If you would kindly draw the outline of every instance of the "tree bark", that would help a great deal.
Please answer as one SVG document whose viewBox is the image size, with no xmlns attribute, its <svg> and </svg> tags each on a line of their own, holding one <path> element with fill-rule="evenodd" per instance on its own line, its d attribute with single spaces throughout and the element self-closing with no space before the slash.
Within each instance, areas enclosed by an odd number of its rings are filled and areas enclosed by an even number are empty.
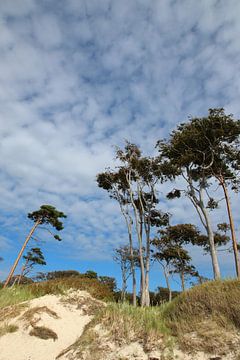
<svg viewBox="0 0 240 360">
<path fill-rule="evenodd" d="M 166 284 L 169 292 L 169 302 L 171 302 L 172 298 L 172 293 L 169 280 L 169 275 L 168 271 L 167 271 L 165 266 L 162 264 L 161 264 L 163 268 L 165 280 L 166 280 Z"/>
<path fill-rule="evenodd" d="M 230 228 L 231 232 L 232 242 L 234 254 L 235 266 L 237 277 L 240 278 L 240 265 L 238 251 L 236 235 L 235 230 L 234 222 L 232 214 L 231 206 L 227 188 L 226 184 L 223 178 L 221 176 L 220 181 L 220 183 L 223 189 L 226 202 L 229 220 Z"/>
<path fill-rule="evenodd" d="M 25 240 L 25 241 L 14 263 L 6 280 L 4 284 L 4 288 L 6 288 L 10 281 L 12 277 L 20 259 L 28 243 L 31 238 L 31 237 L 39 224 L 40 224 L 40 220 L 38 220 L 34 225 L 30 231 L 29 234 Z"/>
<path fill-rule="evenodd" d="M 145 306 L 145 268 L 144 264 L 142 246 L 142 242 L 141 229 L 139 228 L 140 224 L 140 219 L 138 214 L 138 210 L 135 203 L 133 196 L 133 193 L 131 187 L 131 174 L 127 174 L 126 179 L 128 183 L 129 189 L 129 193 L 132 206 L 134 211 L 135 223 L 139 247 L 139 260 L 140 264 L 141 280 L 140 286 L 141 288 L 141 307 Z"/>
<path fill-rule="evenodd" d="M 184 273 L 183 270 L 180 274 L 181 282 L 182 291 L 185 291 L 185 280 Z"/>
<path fill-rule="evenodd" d="M 216 280 L 221 278 L 219 265 L 217 256 L 217 252 L 215 247 L 214 238 L 214 233 L 213 233 L 211 221 L 207 210 L 204 204 L 203 199 L 203 189 L 201 186 L 200 189 L 199 193 L 200 197 L 199 206 L 201 210 L 205 220 L 206 225 L 205 227 L 208 235 L 210 250 L 212 260 L 212 264 L 214 276 L 215 281 Z"/>
<path fill-rule="evenodd" d="M 18 280 L 18 285 L 19 285 L 23 276 L 25 270 L 28 264 L 28 258 L 25 263 L 22 267 L 21 273 Z"/>
</svg>

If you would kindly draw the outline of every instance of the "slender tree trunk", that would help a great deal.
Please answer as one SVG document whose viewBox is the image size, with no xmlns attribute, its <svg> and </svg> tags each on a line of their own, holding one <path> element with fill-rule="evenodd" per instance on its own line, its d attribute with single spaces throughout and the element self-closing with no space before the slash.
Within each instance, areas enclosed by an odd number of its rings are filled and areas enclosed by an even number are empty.
<svg viewBox="0 0 240 360">
<path fill-rule="evenodd" d="M 125 302 L 126 298 L 127 279 L 126 276 L 126 268 L 125 264 L 122 264 L 121 268 L 122 272 L 122 284 L 121 299 L 122 302 Z"/>
<path fill-rule="evenodd" d="M 129 241 L 130 253 L 130 262 L 132 278 L 132 300 L 133 306 L 135 306 L 137 305 L 136 288 L 136 275 L 134 257 L 133 250 L 132 231 L 131 222 L 131 218 L 129 223 L 127 220 L 126 220 L 128 228 Z"/>
<path fill-rule="evenodd" d="M 141 291 L 141 306 L 145 306 L 145 268 L 143 258 L 142 243 L 141 224 L 141 220 L 138 213 L 138 209 L 137 208 L 133 197 L 133 193 L 131 188 L 131 184 L 130 180 L 131 176 L 130 174 L 126 177 L 129 187 L 129 192 L 132 206 L 134 211 L 135 223 L 138 241 L 139 247 L 139 259 L 140 263 L 141 281 L 140 285 Z"/>
<path fill-rule="evenodd" d="M 214 238 L 214 233 L 213 233 L 211 221 L 207 210 L 205 206 L 204 207 L 203 196 L 203 189 L 204 188 L 200 187 L 200 193 L 199 191 L 200 197 L 199 206 L 201 210 L 205 220 L 206 225 L 206 229 L 208 236 L 212 261 L 213 271 L 214 275 L 214 279 L 216 280 L 221 278 L 219 265 L 218 261 L 217 252 L 215 247 Z"/>
<path fill-rule="evenodd" d="M 166 283 L 169 293 L 169 302 L 171 302 L 172 298 L 172 293 L 169 280 L 169 276 L 168 272 L 163 264 L 161 264 L 163 268 L 164 274 L 165 279 Z"/>
<path fill-rule="evenodd" d="M 28 264 L 28 258 L 25 263 L 22 267 L 21 273 L 18 280 L 18 285 L 19 285 L 23 276 L 25 270 Z"/>
<path fill-rule="evenodd" d="M 150 229 L 147 229 L 146 234 L 146 253 L 145 276 L 145 296 L 146 306 L 150 306 L 149 286 L 149 281 L 150 263 Z"/>
<path fill-rule="evenodd" d="M 6 280 L 4 285 L 4 289 L 8 285 L 12 277 L 20 259 L 28 243 L 31 238 L 31 237 L 39 224 L 40 224 L 40 220 L 38 221 L 36 221 L 36 222 L 30 231 L 29 234 L 25 240 L 25 241 L 17 257 L 17 258 L 14 263 Z"/>
<path fill-rule="evenodd" d="M 185 280 L 184 273 L 183 270 L 180 274 L 181 282 L 182 291 L 185 291 Z"/>
<path fill-rule="evenodd" d="M 236 235 L 235 230 L 234 222 L 232 214 L 231 206 L 227 188 L 226 184 L 223 178 L 221 176 L 220 181 L 220 183 L 223 189 L 226 202 L 229 220 L 230 227 L 232 240 L 233 249 L 234 253 L 235 265 L 237 277 L 240 278 L 240 265 L 238 251 Z"/>
</svg>

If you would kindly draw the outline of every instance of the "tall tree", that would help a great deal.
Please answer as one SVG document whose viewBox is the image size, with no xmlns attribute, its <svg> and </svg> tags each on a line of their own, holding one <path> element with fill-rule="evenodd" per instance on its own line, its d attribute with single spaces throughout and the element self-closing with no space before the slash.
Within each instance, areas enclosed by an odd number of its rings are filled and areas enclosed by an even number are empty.
<svg viewBox="0 0 240 360">
<path fill-rule="evenodd" d="M 212 177 L 210 170 L 213 159 L 212 155 L 206 151 L 208 140 L 204 134 L 199 132 L 197 127 L 195 125 L 195 119 L 191 119 L 189 122 L 180 124 L 177 129 L 172 132 L 168 141 L 160 141 L 157 143 L 160 153 L 159 159 L 160 161 L 160 165 L 164 170 L 166 175 L 171 179 L 181 176 L 185 179 L 187 186 L 186 190 L 182 191 L 176 189 L 169 194 L 168 198 L 180 197 L 182 192 L 188 197 L 194 206 L 205 229 L 208 235 L 214 275 L 215 279 L 220 278 L 220 270 L 214 242 L 214 233 L 209 212 L 209 205 L 213 208 L 216 204 L 209 195 L 209 181 Z M 206 202 L 206 197 L 209 200 Z"/>
<path fill-rule="evenodd" d="M 136 281 L 136 275 L 134 258 L 133 241 L 133 235 L 132 230 L 133 220 L 131 212 L 130 205 L 131 204 L 129 191 L 124 172 L 117 170 L 114 171 L 109 169 L 104 172 L 97 175 L 97 182 L 99 187 L 105 189 L 109 194 L 110 198 L 114 199 L 118 202 L 120 209 L 125 221 L 127 228 L 129 245 L 130 257 L 130 261 L 132 280 L 133 306 L 137 306 Z"/>
<path fill-rule="evenodd" d="M 21 282 L 22 277 L 27 275 L 32 270 L 35 265 L 46 265 L 46 264 L 43 253 L 42 252 L 40 248 L 36 247 L 37 248 L 32 248 L 28 251 L 26 255 L 22 256 L 25 260 L 25 262 L 22 268 L 21 273 L 18 279 L 18 284 L 22 283 Z"/>
<path fill-rule="evenodd" d="M 42 205 L 39 210 L 33 212 L 28 214 L 29 219 L 33 220 L 34 224 L 25 240 L 25 241 L 15 261 L 5 282 L 4 287 L 8 285 L 12 277 L 20 259 L 28 243 L 32 237 L 37 228 L 42 225 L 45 225 L 44 229 L 50 232 L 56 240 L 61 241 L 61 239 L 58 234 L 53 234 L 48 228 L 49 225 L 56 229 L 57 231 L 61 231 L 63 228 L 63 223 L 58 218 L 66 218 L 66 215 L 62 212 L 59 211 L 54 207 L 50 205 Z"/>
<path fill-rule="evenodd" d="M 208 117 L 193 118 L 190 123 L 184 124 L 184 132 L 189 131 L 194 132 L 194 137 L 197 139 L 201 139 L 195 152 L 195 155 L 198 159 L 197 167 L 204 167 L 205 176 L 214 177 L 219 183 L 223 190 L 224 196 L 225 198 L 231 233 L 233 250 L 234 252 L 235 265 L 237 276 L 240 277 L 240 266 L 235 228 L 234 223 L 228 190 L 229 185 L 233 190 L 238 190 L 239 186 L 239 149 L 240 127 L 240 120 L 234 119 L 232 114 L 226 115 L 223 108 L 216 109 L 209 109 Z"/>
<path fill-rule="evenodd" d="M 157 208 L 158 201 L 156 193 L 156 184 L 162 178 L 155 158 L 143 157 L 139 148 L 139 147 L 126 141 L 124 149 L 118 148 L 116 152 L 116 159 L 120 164 L 117 169 L 117 174 L 118 178 L 121 178 L 121 186 L 123 185 L 124 190 L 127 195 L 127 201 L 131 210 L 131 224 L 134 224 L 135 230 L 137 235 L 141 277 L 141 282 L 140 286 L 141 290 L 141 306 L 150 305 L 149 292 L 149 282 L 150 260 L 151 251 L 150 250 L 150 242 L 151 230 L 153 226 L 160 226 L 168 221 L 168 214 L 164 214 L 159 210 Z M 145 254 L 142 250 L 145 249 Z"/>
<path fill-rule="evenodd" d="M 126 181 L 130 200 L 134 216 L 135 228 L 137 235 L 141 277 L 141 306 L 150 306 L 149 289 L 149 281 L 150 263 L 151 251 L 150 247 L 151 243 L 151 231 L 153 226 L 160 226 L 165 225 L 168 221 L 168 214 L 162 212 L 156 207 L 159 201 L 157 197 L 156 188 L 159 179 L 163 181 L 163 177 L 159 170 L 156 159 L 154 158 L 142 156 L 139 147 L 126 141 L 124 149 L 118 149 L 116 154 L 118 159 L 121 163 L 119 171 L 123 173 Z M 143 251 L 145 248 L 145 254 Z"/>
</svg>

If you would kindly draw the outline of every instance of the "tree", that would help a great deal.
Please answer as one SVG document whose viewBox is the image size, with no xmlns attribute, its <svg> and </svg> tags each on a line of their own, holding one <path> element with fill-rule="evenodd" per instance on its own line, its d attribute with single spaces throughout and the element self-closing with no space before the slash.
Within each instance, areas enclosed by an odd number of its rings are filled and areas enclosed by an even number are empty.
<svg viewBox="0 0 240 360">
<path fill-rule="evenodd" d="M 194 225 L 190 224 L 179 224 L 172 226 L 169 225 L 165 228 L 158 231 L 158 236 L 153 239 L 152 243 L 155 248 L 155 251 L 153 256 L 160 264 L 162 266 L 167 287 L 169 291 L 169 301 L 171 301 L 171 291 L 169 279 L 170 274 L 175 273 L 180 273 L 181 277 L 181 282 L 183 291 L 185 288 L 185 283 L 184 278 L 186 274 L 193 275 L 194 271 L 196 275 L 195 269 L 190 263 L 191 258 L 188 253 L 183 247 L 184 245 L 191 244 L 196 244 L 200 236 L 201 236 L 199 231 Z M 202 236 L 201 238 L 202 242 L 203 242 Z"/>
<path fill-rule="evenodd" d="M 117 286 L 116 285 L 116 281 L 114 277 L 104 276 L 99 276 L 99 278 L 98 278 L 100 283 L 104 284 L 106 286 L 110 289 L 110 291 L 114 292 L 115 291 Z"/>
<path fill-rule="evenodd" d="M 119 264 L 121 268 L 122 281 L 121 300 L 123 303 L 126 299 L 127 283 L 127 281 L 131 274 L 132 268 L 132 259 L 134 262 L 134 269 L 136 268 L 135 267 L 139 266 L 139 254 L 137 249 L 133 249 L 133 254 L 131 253 L 130 248 L 129 246 L 119 246 L 121 247 L 115 249 L 113 258 L 115 262 Z"/>
<path fill-rule="evenodd" d="M 133 243 L 132 230 L 133 221 L 130 209 L 129 207 L 131 203 L 130 198 L 129 190 L 126 181 L 124 172 L 118 170 L 114 171 L 109 169 L 105 172 L 97 174 L 97 182 L 99 187 L 105 189 L 109 194 L 110 198 L 114 199 L 118 202 L 120 209 L 125 221 L 127 228 L 129 244 L 130 258 L 132 281 L 133 306 L 137 306 L 136 281 L 136 277 L 134 261 Z"/>
<path fill-rule="evenodd" d="M 197 211 L 208 233 L 215 277 L 216 278 L 220 276 L 216 254 L 214 251 L 213 233 L 211 226 L 210 219 L 203 202 L 203 192 L 207 193 L 208 181 L 212 178 L 216 178 L 223 190 L 226 202 L 232 238 L 233 247 L 237 276 L 240 277 L 240 266 L 238 252 L 238 248 L 235 231 L 228 190 L 229 185 L 236 191 L 239 186 L 239 180 L 238 176 L 239 168 L 239 150 L 240 120 L 235 120 L 232 115 L 226 115 L 223 108 L 216 109 L 209 109 L 208 116 L 199 118 L 191 118 L 189 122 L 181 124 L 176 131 L 171 134 L 171 138 L 169 144 L 159 143 L 160 148 L 164 155 L 173 162 L 177 170 L 184 175 L 188 183 L 188 194 Z M 197 179 L 199 183 L 199 188 L 197 191 L 194 185 Z M 214 202 L 210 197 L 210 201 L 214 207 Z"/>
<path fill-rule="evenodd" d="M 62 212 L 59 211 L 54 207 L 50 205 L 42 205 L 39 210 L 33 212 L 28 214 L 29 219 L 33 220 L 34 224 L 25 240 L 25 241 L 15 261 L 5 282 L 4 287 L 6 287 L 11 279 L 12 276 L 24 251 L 28 243 L 32 237 L 37 228 L 41 225 L 46 225 L 46 226 L 50 225 L 58 231 L 60 231 L 63 229 L 63 225 L 59 218 L 66 218 L 66 215 Z M 56 240 L 61 241 L 61 239 L 58 234 L 54 234 L 46 227 L 43 228 L 48 231 L 49 231 Z"/>
<path fill-rule="evenodd" d="M 156 185 L 159 180 L 163 181 L 157 162 L 156 158 L 146 157 L 142 156 L 140 149 L 137 145 L 126 142 L 124 149 L 118 148 L 116 152 L 116 158 L 120 164 L 117 169 L 116 173 L 111 172 L 111 176 L 117 176 L 118 181 L 120 178 L 120 189 L 124 191 L 124 204 L 126 199 L 128 206 L 128 212 L 124 214 L 129 214 L 129 209 L 131 209 L 131 214 L 128 220 L 128 226 L 134 225 L 137 236 L 139 255 L 141 278 L 141 306 L 149 306 L 150 302 L 149 295 L 149 282 L 150 260 L 151 251 L 150 247 L 151 239 L 151 232 L 152 228 L 164 225 L 168 222 L 168 215 L 160 211 L 157 207 L 158 201 L 156 193 Z M 101 185 L 98 177 L 99 186 L 107 189 L 107 185 Z M 112 191 L 111 181 L 109 181 L 109 189 Z M 117 181 L 117 197 L 119 189 Z M 145 253 L 142 252 L 145 248 Z"/>
<path fill-rule="evenodd" d="M 92 279 L 98 279 L 98 276 L 96 272 L 92 270 L 89 270 L 85 272 L 84 277 L 86 277 Z"/>
<path fill-rule="evenodd" d="M 22 277 L 27 275 L 32 269 L 35 265 L 46 265 L 46 263 L 42 252 L 40 248 L 36 247 L 37 248 L 31 248 L 27 253 L 27 254 L 22 257 L 25 259 L 25 263 L 22 268 L 21 273 L 18 280 L 18 284 L 22 283 L 21 282 Z"/>
</svg>

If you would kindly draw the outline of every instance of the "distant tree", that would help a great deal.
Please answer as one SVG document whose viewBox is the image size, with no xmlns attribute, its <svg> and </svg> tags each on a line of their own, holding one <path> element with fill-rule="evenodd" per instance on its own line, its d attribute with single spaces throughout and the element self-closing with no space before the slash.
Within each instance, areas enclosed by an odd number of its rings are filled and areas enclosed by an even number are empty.
<svg viewBox="0 0 240 360">
<path fill-rule="evenodd" d="M 53 271 L 45 273 L 39 272 L 37 276 L 35 278 L 36 281 L 42 281 L 55 280 L 65 278 L 80 276 L 80 274 L 78 271 L 74 270 L 59 270 L 57 271 Z"/>
<path fill-rule="evenodd" d="M 37 248 L 32 248 L 28 251 L 26 255 L 23 256 L 24 260 L 25 258 L 25 263 L 22 268 L 21 273 L 18 280 L 18 284 L 22 283 L 21 282 L 22 277 L 27 275 L 32 270 L 35 265 L 46 265 L 46 263 L 42 252 L 40 248 L 36 247 Z"/>
<path fill-rule="evenodd" d="M 84 276 L 88 278 L 95 279 L 99 278 L 98 277 L 97 273 L 96 272 L 92 270 L 89 270 L 85 272 Z"/>
<path fill-rule="evenodd" d="M 104 276 L 99 276 L 98 278 L 100 282 L 101 283 L 105 285 L 113 292 L 115 291 L 117 287 L 116 285 L 116 281 L 114 277 Z"/>
<path fill-rule="evenodd" d="M 52 234 L 52 233 L 48 228 L 47 226 L 50 225 L 56 229 L 57 231 L 61 231 L 63 229 L 63 225 L 59 218 L 66 218 L 66 215 L 62 212 L 58 211 L 55 207 L 48 205 L 42 205 L 39 210 L 33 212 L 28 214 L 28 218 L 32 220 L 33 220 L 34 224 L 27 237 L 15 261 L 5 282 L 4 287 L 8 285 L 22 255 L 28 243 L 32 237 L 35 231 L 39 226 L 44 225 L 45 225 L 44 229 L 50 232 L 51 234 L 56 240 L 61 241 L 61 238 L 56 234 Z"/>
<path fill-rule="evenodd" d="M 208 253 L 210 252 L 210 248 L 208 240 L 208 236 L 202 234 L 194 224 L 176 224 L 178 225 L 169 226 L 158 231 L 158 236 L 153 239 L 152 243 L 155 249 L 153 257 L 162 265 L 167 286 L 169 290 L 170 299 L 171 301 L 171 292 L 169 280 L 170 273 L 180 273 L 182 288 L 185 289 L 185 276 L 191 276 L 198 277 L 200 276 L 193 265 L 191 263 L 191 258 L 187 251 L 184 248 L 185 245 L 196 245 L 202 247 L 204 251 Z M 218 232 L 214 232 L 214 238 L 215 246 L 223 246 L 229 241 L 229 237 L 224 234 L 223 235 Z M 219 229 L 225 225 L 221 223 Z"/>
<path fill-rule="evenodd" d="M 134 263 L 134 269 L 139 266 L 139 253 L 137 249 L 133 248 L 132 254 L 129 246 L 119 246 L 121 247 L 115 249 L 113 258 L 115 262 L 119 264 L 121 269 L 122 281 L 121 300 L 123 303 L 126 299 L 127 283 L 128 278 L 131 276 L 132 266 L 132 260 Z"/>
</svg>

